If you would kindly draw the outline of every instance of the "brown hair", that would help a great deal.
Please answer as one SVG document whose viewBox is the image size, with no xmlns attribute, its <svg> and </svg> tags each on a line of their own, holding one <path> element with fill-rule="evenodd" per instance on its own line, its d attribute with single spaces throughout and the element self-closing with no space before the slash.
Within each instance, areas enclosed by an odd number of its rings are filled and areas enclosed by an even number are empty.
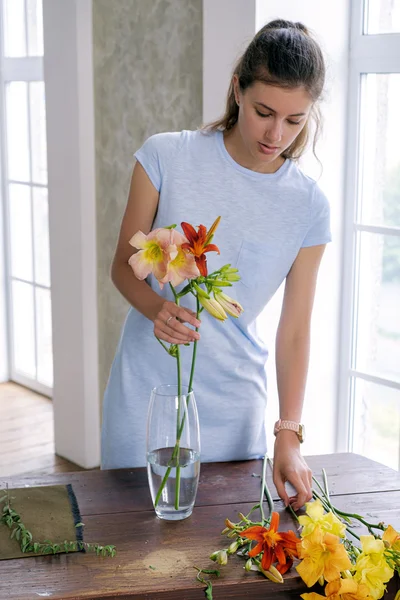
<svg viewBox="0 0 400 600">
<path fill-rule="evenodd" d="M 310 115 L 314 119 L 316 127 L 313 142 L 313 149 L 315 154 L 315 146 L 321 124 L 320 114 L 317 102 L 322 93 L 325 79 L 325 66 L 323 56 L 319 46 L 302 23 L 278 19 L 267 23 L 255 36 L 236 65 L 233 75 L 237 75 L 241 91 L 243 92 L 257 81 L 276 86 L 288 88 L 304 87 L 313 100 L 313 104 Z M 227 130 L 232 129 L 238 120 L 239 108 L 236 102 L 232 79 L 228 92 L 225 113 L 220 119 L 205 126 L 205 131 Z M 302 155 L 308 143 L 310 132 L 308 121 L 292 144 L 285 150 L 282 157 L 296 159 Z"/>
</svg>

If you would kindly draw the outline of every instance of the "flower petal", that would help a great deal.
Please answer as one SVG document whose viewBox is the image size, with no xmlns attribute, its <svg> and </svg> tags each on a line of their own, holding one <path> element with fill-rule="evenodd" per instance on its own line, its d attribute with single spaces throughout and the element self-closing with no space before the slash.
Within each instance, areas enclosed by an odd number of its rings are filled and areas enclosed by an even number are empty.
<svg viewBox="0 0 400 600">
<path fill-rule="evenodd" d="M 264 545 L 264 551 L 261 563 L 262 568 L 267 572 L 273 562 L 274 554 L 273 550 L 269 547 Z"/>
<path fill-rule="evenodd" d="M 239 532 L 239 535 L 246 538 L 250 540 L 264 541 L 263 534 L 267 532 L 267 529 L 261 526 L 253 526 L 241 532 Z"/>
<path fill-rule="evenodd" d="M 273 511 L 271 517 L 270 525 L 269 527 L 269 531 L 273 531 L 275 532 L 278 530 L 280 519 L 279 513 Z"/>
<path fill-rule="evenodd" d="M 146 279 L 152 271 L 152 264 L 145 260 L 143 260 L 143 250 L 141 250 L 134 254 L 129 258 L 128 263 L 131 267 L 137 279 L 142 280 Z"/>
<path fill-rule="evenodd" d="M 192 244 L 196 241 L 198 240 L 198 235 L 196 231 L 192 225 L 188 223 L 182 221 L 181 226 L 183 231 L 190 244 Z"/>
<path fill-rule="evenodd" d="M 208 244 L 210 245 L 205 246 L 203 250 L 203 253 L 210 252 L 210 251 L 214 251 L 220 254 L 220 250 L 219 249 L 216 245 L 212 244 Z"/>
<path fill-rule="evenodd" d="M 254 557 L 261 553 L 263 549 L 263 542 L 260 542 L 250 550 L 248 554 L 249 554 L 249 557 Z"/>
</svg>

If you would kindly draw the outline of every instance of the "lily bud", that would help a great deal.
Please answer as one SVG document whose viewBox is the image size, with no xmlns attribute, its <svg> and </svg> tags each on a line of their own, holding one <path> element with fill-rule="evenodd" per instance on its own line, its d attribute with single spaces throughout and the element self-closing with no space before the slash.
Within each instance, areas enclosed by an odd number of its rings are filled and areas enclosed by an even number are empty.
<svg viewBox="0 0 400 600">
<path fill-rule="evenodd" d="M 192 284 L 198 295 L 205 298 L 210 299 L 210 297 L 207 292 L 196 283 L 197 282 L 192 281 Z"/>
<path fill-rule="evenodd" d="M 235 529 L 235 524 L 233 524 L 227 517 L 225 520 L 225 524 L 227 528 L 231 529 Z"/>
<path fill-rule="evenodd" d="M 223 529 L 221 533 L 221 535 L 224 535 L 231 531 L 229 527 L 227 527 Z"/>
<path fill-rule="evenodd" d="M 220 550 L 216 559 L 216 562 L 221 565 L 226 565 L 228 561 L 228 555 L 226 550 Z"/>
<path fill-rule="evenodd" d="M 226 313 L 236 318 L 240 316 L 240 315 L 244 310 L 240 303 L 223 293 L 224 292 L 214 293 L 215 300 L 220 304 Z"/>
<path fill-rule="evenodd" d="M 240 545 L 238 541 L 234 541 L 236 542 L 232 542 L 232 543 L 229 547 L 227 552 L 229 553 L 227 554 L 233 554 L 238 550 L 239 546 Z"/>
<path fill-rule="evenodd" d="M 212 553 L 209 558 L 215 562 L 216 561 L 219 554 L 219 551 L 216 551 Z"/>
<path fill-rule="evenodd" d="M 235 273 L 224 273 L 224 280 L 228 281 L 229 282 L 236 282 L 240 280 L 241 279 L 240 275 L 239 275 Z"/>
<path fill-rule="evenodd" d="M 245 568 L 246 571 L 251 571 L 252 569 L 251 570 L 252 564 L 252 560 L 253 559 L 249 558 L 246 563 L 244 568 Z"/>
<path fill-rule="evenodd" d="M 208 299 L 199 295 L 198 299 L 201 305 L 215 318 L 221 321 L 225 321 L 227 319 L 227 315 L 220 303 L 219 303 L 213 298 Z"/>
<path fill-rule="evenodd" d="M 266 577 L 270 580 L 275 583 L 283 583 L 283 578 L 282 576 L 276 568 L 271 565 L 271 566 L 268 570 L 264 570 L 260 564 L 259 568 L 260 572 Z"/>
<path fill-rule="evenodd" d="M 227 537 L 232 538 L 233 538 L 237 536 L 237 532 L 235 530 L 231 530 L 230 533 L 228 533 Z"/>
</svg>

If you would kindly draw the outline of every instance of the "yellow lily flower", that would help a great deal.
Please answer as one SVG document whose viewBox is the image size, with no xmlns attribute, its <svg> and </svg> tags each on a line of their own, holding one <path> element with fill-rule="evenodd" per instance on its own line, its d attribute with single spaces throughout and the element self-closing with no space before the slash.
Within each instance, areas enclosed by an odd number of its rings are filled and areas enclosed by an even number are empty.
<svg viewBox="0 0 400 600">
<path fill-rule="evenodd" d="M 303 527 L 301 534 L 302 538 L 311 534 L 317 525 L 324 531 L 328 532 L 343 538 L 345 537 L 346 526 L 330 511 L 325 514 L 322 502 L 318 499 L 313 502 L 308 502 L 305 504 L 306 510 L 306 515 L 299 516 L 299 522 Z"/>
<path fill-rule="evenodd" d="M 354 579 L 358 582 L 365 584 L 368 587 L 371 598 L 377 600 L 383 596 L 385 589 L 385 585 L 392 577 L 394 573 L 387 563 L 384 554 L 386 548 L 384 543 L 381 539 L 377 539 L 370 535 L 365 536 L 360 536 L 360 540 L 362 545 L 362 552 L 357 558 L 355 568 Z"/>
<path fill-rule="evenodd" d="M 302 561 L 296 568 L 301 577 L 308 587 L 313 586 L 322 575 L 327 582 L 337 579 L 342 571 L 352 568 L 352 564 L 346 551 L 338 536 L 325 532 L 317 525 L 312 533 L 308 536 L 303 538 L 298 545 L 298 554 Z"/>
<path fill-rule="evenodd" d="M 327 584 L 325 591 L 325 597 L 317 593 L 306 593 L 301 595 L 302 600 L 318 600 L 322 599 L 337 600 L 365 600 L 370 599 L 368 587 L 363 584 L 359 584 L 352 579 L 337 579 Z"/>
</svg>

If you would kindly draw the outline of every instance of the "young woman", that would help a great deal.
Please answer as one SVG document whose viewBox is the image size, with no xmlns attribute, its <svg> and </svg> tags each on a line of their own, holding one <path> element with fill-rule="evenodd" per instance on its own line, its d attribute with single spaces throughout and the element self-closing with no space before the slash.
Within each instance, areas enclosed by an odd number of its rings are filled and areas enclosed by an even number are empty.
<svg viewBox="0 0 400 600">
<path fill-rule="evenodd" d="M 267 24 L 257 33 L 235 68 L 223 118 L 201 130 L 158 134 L 150 137 L 136 153 L 129 197 L 112 268 L 112 281 L 132 306 L 126 319 L 105 394 L 102 439 L 102 468 L 132 467 L 146 465 L 145 444 L 147 407 L 152 386 L 175 382 L 175 363 L 155 340 L 154 335 L 169 343 L 182 344 L 200 337 L 194 387 L 199 412 L 202 444 L 202 461 L 232 461 L 262 457 L 266 451 L 266 425 L 272 429 L 273 424 L 265 420 L 267 393 L 265 366 L 268 354 L 257 317 L 286 278 L 282 311 L 276 339 L 276 364 L 281 420 L 275 425 L 274 482 L 282 499 L 297 509 L 311 498 L 311 473 L 300 453 L 302 408 L 308 364 L 311 315 L 318 270 L 326 242 L 330 241 L 329 204 L 316 183 L 300 171 L 295 162 L 307 145 L 311 118 L 318 119 L 317 104 L 323 89 L 325 70 L 321 50 L 302 24 L 279 20 Z M 134 233 L 185 221 L 209 227 L 219 214 L 222 218 L 214 239 L 222 252 L 208 254 L 209 272 L 227 263 L 238 268 L 241 278 L 231 292 L 246 310 L 239 318 L 220 323 L 205 313 L 198 334 L 191 328 L 199 325 L 189 299 L 186 307 L 176 307 L 166 285 L 161 292 L 157 280 L 138 281 L 127 262 L 134 251 L 128 242 Z M 188 374 L 191 352 L 183 352 L 183 372 Z M 289 499 L 285 486 L 288 480 L 298 493 Z"/>
</svg>

